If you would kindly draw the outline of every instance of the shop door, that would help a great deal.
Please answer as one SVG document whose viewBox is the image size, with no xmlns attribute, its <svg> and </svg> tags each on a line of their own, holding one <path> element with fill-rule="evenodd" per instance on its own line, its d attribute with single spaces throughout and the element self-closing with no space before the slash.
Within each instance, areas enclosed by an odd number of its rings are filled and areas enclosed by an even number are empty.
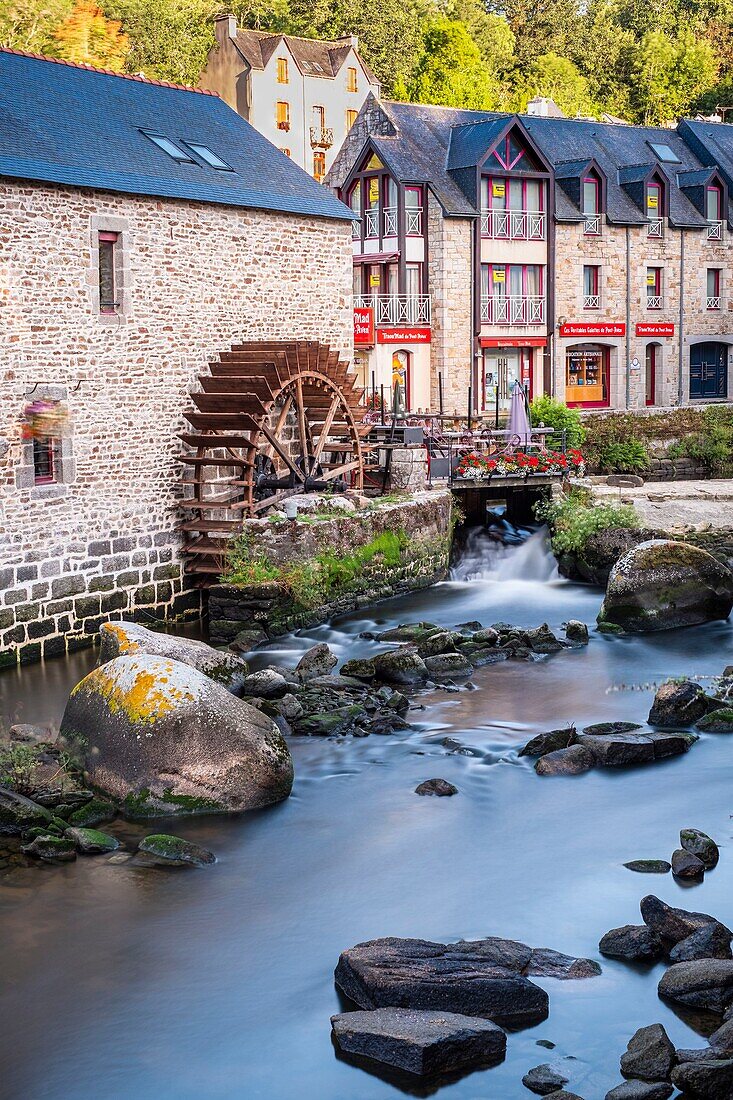
<svg viewBox="0 0 733 1100">
<path fill-rule="evenodd" d="M 410 353 L 403 350 L 393 352 L 392 363 L 392 375 L 393 409 L 397 415 L 404 415 L 410 407 L 411 398 Z"/>
<path fill-rule="evenodd" d="M 656 378 L 657 356 L 657 346 L 653 344 L 649 344 L 646 350 L 646 370 L 645 393 L 645 402 L 646 406 L 652 406 L 656 404 Z"/>
<path fill-rule="evenodd" d="M 727 345 L 712 342 L 692 346 L 690 354 L 690 399 L 727 398 Z"/>
<path fill-rule="evenodd" d="M 509 408 L 512 387 L 515 381 L 522 384 L 521 369 L 521 350 L 499 348 L 485 351 L 484 368 L 484 404 L 486 409 L 490 411 L 494 409 L 505 410 Z"/>
</svg>

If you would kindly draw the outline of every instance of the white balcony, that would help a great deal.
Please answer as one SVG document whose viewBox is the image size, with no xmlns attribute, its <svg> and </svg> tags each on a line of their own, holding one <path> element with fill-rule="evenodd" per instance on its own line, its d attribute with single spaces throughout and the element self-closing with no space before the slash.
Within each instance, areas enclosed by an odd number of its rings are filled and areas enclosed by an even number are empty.
<svg viewBox="0 0 733 1100">
<path fill-rule="evenodd" d="M 312 148 L 324 149 L 328 149 L 334 145 L 334 132 L 332 127 L 310 126 L 310 143 Z"/>
<path fill-rule="evenodd" d="M 423 209 L 421 205 L 417 207 L 406 207 L 405 212 L 405 222 L 406 234 L 409 236 L 422 236 L 423 232 L 422 224 L 423 218 Z"/>
<path fill-rule="evenodd" d="M 398 207 L 385 207 L 383 211 L 383 237 L 396 237 L 398 234 Z"/>
<path fill-rule="evenodd" d="M 721 310 L 721 296 L 706 296 L 706 310 Z"/>
<path fill-rule="evenodd" d="M 663 307 L 663 297 L 660 295 L 647 295 L 647 310 L 661 310 Z"/>
<path fill-rule="evenodd" d="M 707 240 L 721 241 L 723 234 L 723 221 L 713 221 L 708 223 L 707 230 Z"/>
<path fill-rule="evenodd" d="M 583 308 L 586 310 L 598 310 L 600 307 L 600 295 L 596 294 L 592 294 L 590 295 L 584 295 L 583 304 Z"/>
<path fill-rule="evenodd" d="M 583 234 L 587 236 L 601 236 L 601 214 L 585 214 L 583 224 Z"/>
<path fill-rule="evenodd" d="M 379 238 L 379 209 L 376 207 L 366 211 L 364 216 L 365 224 L 365 234 L 366 238 Z"/>
<path fill-rule="evenodd" d="M 545 240 L 545 216 L 544 212 L 522 210 L 482 210 L 481 217 L 481 236 L 494 239 Z"/>
<path fill-rule="evenodd" d="M 647 235 L 649 238 L 660 239 L 663 237 L 663 219 L 659 218 L 654 219 L 650 219 L 647 224 Z"/>
<path fill-rule="evenodd" d="M 357 221 L 352 221 L 352 239 L 357 240 L 361 240 L 361 233 L 362 225 L 361 220 Z"/>
<path fill-rule="evenodd" d="M 429 326 L 431 321 L 431 304 L 429 295 L 356 295 L 354 301 L 355 308 L 370 308 L 374 309 L 374 320 L 376 326 L 389 326 L 410 325 Z"/>
<path fill-rule="evenodd" d="M 544 324 L 545 316 L 545 300 L 543 296 L 493 296 L 481 298 L 481 319 L 482 323 L 512 326 L 540 325 Z"/>
</svg>

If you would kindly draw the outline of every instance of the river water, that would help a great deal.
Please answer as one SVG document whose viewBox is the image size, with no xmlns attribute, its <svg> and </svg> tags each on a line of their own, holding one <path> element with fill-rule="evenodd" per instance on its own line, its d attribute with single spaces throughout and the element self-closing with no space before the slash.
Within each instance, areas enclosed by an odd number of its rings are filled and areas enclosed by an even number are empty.
<svg viewBox="0 0 733 1100">
<path fill-rule="evenodd" d="M 216 851 L 218 864 L 197 872 L 165 872 L 108 863 L 106 856 L 78 860 L 76 864 L 18 870 L 0 884 L 0 1095 L 5 1100 L 251 1100 L 377 1100 L 404 1095 L 396 1086 L 337 1059 L 331 1044 L 329 1018 L 340 1006 L 331 975 L 341 950 L 363 940 L 392 934 L 445 941 L 499 935 L 598 959 L 597 940 L 611 927 L 639 921 L 638 903 L 650 891 L 673 903 L 733 920 L 730 769 L 732 742 L 724 736 L 705 736 L 686 756 L 636 770 L 597 770 L 580 777 L 540 779 L 517 751 L 531 734 L 571 722 L 581 725 L 610 719 L 645 720 L 655 683 L 674 675 L 711 676 L 733 661 L 733 627 L 724 623 L 630 640 L 592 634 L 589 647 L 529 663 L 506 662 L 475 673 L 476 690 L 437 691 L 420 698 L 426 709 L 411 712 L 417 728 L 387 737 L 292 740 L 296 779 L 292 797 L 280 806 L 232 820 L 210 818 L 174 823 L 173 830 Z M 569 1087 L 587 1100 L 599 1100 L 619 1081 L 618 1060 L 635 1028 L 662 1021 L 676 1046 L 703 1046 L 703 1040 L 656 995 L 661 966 L 638 968 L 602 959 L 603 976 L 573 983 L 537 978 L 550 994 L 550 1019 L 509 1037 L 506 1062 L 441 1088 L 444 1100 L 517 1100 L 531 1096 L 520 1083 L 524 1072 L 549 1058 L 572 1056 Z M 558 579 L 540 533 L 509 551 L 472 532 L 452 581 L 300 634 L 274 646 L 266 658 L 293 663 L 312 642 L 325 639 L 342 659 L 372 653 L 378 644 L 359 637 L 361 631 L 424 618 L 449 627 L 466 620 L 559 627 L 568 617 L 594 622 L 602 593 Z M 94 664 L 94 654 L 0 675 L 0 717 L 58 724 L 69 688 Z M 722 861 L 700 886 L 685 888 L 668 876 L 640 876 L 621 866 L 631 858 L 671 856 L 682 826 L 701 827 L 720 843 Z M 447 800 L 415 796 L 418 782 L 438 775 L 457 785 L 460 794 Z M 137 825 L 113 826 L 130 843 L 147 831 Z M 452 754 L 440 743 L 450 736 L 474 753 Z M 557 1044 L 550 1053 L 537 1040 Z"/>
</svg>

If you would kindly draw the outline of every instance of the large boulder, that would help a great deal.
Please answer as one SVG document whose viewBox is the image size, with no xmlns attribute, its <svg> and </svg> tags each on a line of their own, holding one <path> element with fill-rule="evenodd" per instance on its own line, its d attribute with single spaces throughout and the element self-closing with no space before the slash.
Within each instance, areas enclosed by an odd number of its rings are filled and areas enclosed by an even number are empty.
<svg viewBox="0 0 733 1100">
<path fill-rule="evenodd" d="M 91 783 L 121 803 L 127 816 L 137 817 L 212 812 L 230 813 L 265 806 L 289 796 L 294 772 L 287 745 L 271 719 L 190 666 L 163 657 L 141 654 L 121 656 L 95 669 L 72 690 L 61 724 L 61 738 L 81 763 Z"/>
<path fill-rule="evenodd" d="M 713 959 L 703 959 L 694 961 L 681 962 L 670 966 L 662 976 L 658 986 L 659 995 L 672 1001 L 720 1014 L 733 1002 L 733 960 Z"/>
<path fill-rule="evenodd" d="M 657 691 L 648 718 L 649 724 L 669 728 L 682 729 L 694 724 L 710 710 L 710 701 L 699 684 L 689 680 L 668 680 Z"/>
<path fill-rule="evenodd" d="M 651 1082 L 668 1080 L 675 1061 L 675 1049 L 662 1024 L 656 1023 L 637 1030 L 628 1043 L 626 1052 L 622 1055 L 620 1065 L 622 1075 L 627 1078 L 633 1078 Z"/>
<path fill-rule="evenodd" d="M 0 835 L 19 835 L 32 828 L 39 827 L 45 828 L 51 821 L 53 816 L 46 808 L 15 792 L 5 788 L 0 788 Z"/>
<path fill-rule="evenodd" d="M 672 629 L 727 618 L 733 607 L 733 572 L 705 550 L 685 543 L 662 539 L 652 539 L 627 551 L 611 570 L 604 600 L 598 618 L 599 623 L 612 623 L 629 632 L 645 632 Z"/>
<path fill-rule="evenodd" d="M 676 1067 L 672 1073 L 672 1082 L 679 1089 L 684 1091 L 684 1096 L 694 1100 L 729 1100 L 733 1094 L 733 1059 L 714 1059 L 683 1064 Z"/>
<path fill-rule="evenodd" d="M 345 996 L 362 1008 L 398 1007 L 416 1009 L 436 1009 L 487 1018 L 502 1026 L 513 1028 L 532 1026 L 547 1018 L 549 1007 L 548 994 L 521 974 L 516 966 L 506 965 L 513 961 L 502 941 L 461 942 L 448 945 L 413 939 L 385 938 L 359 944 L 341 954 L 335 973 L 336 984 Z"/>
<path fill-rule="evenodd" d="M 670 906 L 654 895 L 648 895 L 641 900 L 640 905 L 641 916 L 647 927 L 665 942 L 674 945 L 711 923 L 718 923 L 715 918 L 707 914 L 689 911 Z"/>
<path fill-rule="evenodd" d="M 729 959 L 733 957 L 731 950 L 731 932 L 717 921 L 713 921 L 676 944 L 669 953 L 669 958 L 672 963 L 708 958 Z"/>
<path fill-rule="evenodd" d="M 232 692 L 239 693 L 248 671 L 247 663 L 231 652 L 217 650 L 202 641 L 153 631 L 139 624 L 125 621 L 104 623 L 100 628 L 100 652 L 99 663 L 103 664 L 123 655 L 148 654 L 172 659 L 196 669 Z"/>
<path fill-rule="evenodd" d="M 608 528 L 602 531 L 591 533 L 585 541 L 580 551 L 561 554 L 558 563 L 560 573 L 572 580 L 585 582 L 601 587 L 606 586 L 611 570 L 620 557 L 636 545 L 653 537 L 655 533 L 650 530 L 636 530 L 625 528 Z"/>
<path fill-rule="evenodd" d="M 492 1065 L 503 1059 L 506 1047 L 506 1035 L 502 1029 L 488 1020 L 450 1012 L 389 1007 L 374 1010 L 349 1012 L 332 1017 L 331 1022 L 336 1045 L 345 1054 L 370 1060 L 420 1077 L 467 1071 L 476 1067 Z"/>
<path fill-rule="evenodd" d="M 374 661 L 375 675 L 377 679 L 393 684 L 409 685 L 421 682 L 429 679 L 430 674 L 425 663 L 416 650 L 407 646 L 374 655 Z"/>
<path fill-rule="evenodd" d="M 627 925 L 612 929 L 603 936 L 599 944 L 599 949 L 605 956 L 631 961 L 653 961 L 664 956 L 664 947 L 660 938 L 645 926 Z"/>
</svg>

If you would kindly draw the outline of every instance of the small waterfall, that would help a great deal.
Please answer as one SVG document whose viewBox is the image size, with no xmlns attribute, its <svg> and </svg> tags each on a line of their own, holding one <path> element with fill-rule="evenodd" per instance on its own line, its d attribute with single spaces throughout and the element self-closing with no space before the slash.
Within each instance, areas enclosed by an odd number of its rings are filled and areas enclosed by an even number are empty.
<svg viewBox="0 0 733 1100">
<path fill-rule="evenodd" d="M 546 583 L 560 579 L 556 561 L 549 548 L 546 529 L 544 527 L 528 535 L 524 540 L 508 544 L 484 528 L 474 528 L 468 534 L 463 551 L 451 571 L 450 579 L 454 581 L 521 581 Z"/>
</svg>

